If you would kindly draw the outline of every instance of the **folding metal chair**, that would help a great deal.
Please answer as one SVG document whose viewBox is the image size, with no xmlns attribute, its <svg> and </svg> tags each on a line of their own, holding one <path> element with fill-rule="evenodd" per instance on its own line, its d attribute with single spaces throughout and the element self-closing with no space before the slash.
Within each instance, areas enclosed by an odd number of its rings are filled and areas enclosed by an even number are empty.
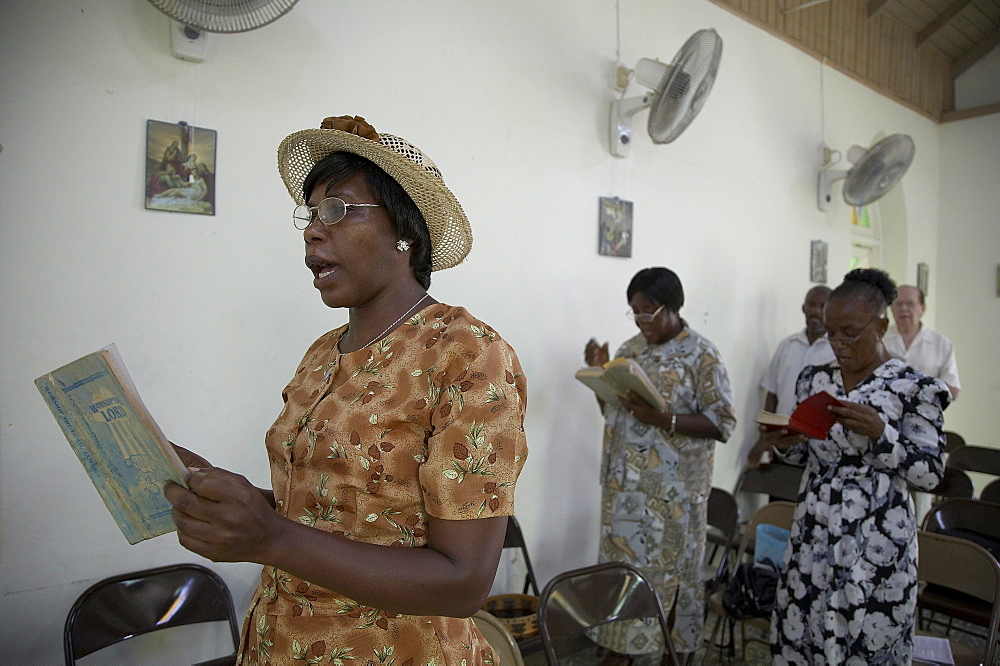
<svg viewBox="0 0 1000 666">
<path fill-rule="evenodd" d="M 706 558 L 706 569 L 715 569 L 710 572 L 706 571 L 705 579 L 706 597 L 716 590 L 728 577 L 730 551 L 735 548 L 739 532 L 740 511 L 732 494 L 720 488 L 713 487 L 708 498 L 707 515 L 707 541 L 713 546 Z M 719 561 L 717 566 L 712 564 L 718 556 Z M 719 548 L 723 554 L 718 555 Z M 706 615 L 708 610 L 706 604 Z"/>
<path fill-rule="evenodd" d="M 67 617 L 64 629 L 64 649 L 67 666 L 75 664 L 76 660 L 123 641 L 171 627 L 218 621 L 227 623 L 232 638 L 233 654 L 201 663 L 215 666 L 234 664 L 239 643 L 239 628 L 228 588 L 220 576 L 206 567 L 194 564 L 178 564 L 113 576 L 92 585 L 76 600 Z"/>
<path fill-rule="evenodd" d="M 961 601 L 952 606 L 953 612 L 959 612 L 972 601 L 981 602 L 987 609 L 985 649 L 981 656 L 977 655 L 973 663 L 993 664 L 997 654 L 998 628 L 1000 621 L 1000 563 L 985 549 L 969 540 L 922 530 L 918 530 L 918 579 L 929 584 L 918 597 L 918 608 L 924 607 L 928 600 L 926 593 L 931 586 L 945 589 Z M 953 651 L 962 646 L 952 642 Z M 956 663 L 962 663 L 956 653 Z"/>
<path fill-rule="evenodd" d="M 539 623 L 548 664 L 555 666 L 561 663 L 600 663 L 604 659 L 637 665 L 678 664 L 677 657 L 671 638 L 668 621 L 657 593 L 646 577 L 636 568 L 624 563 L 605 563 L 561 573 L 553 578 L 544 589 L 540 598 Z"/>
</svg>

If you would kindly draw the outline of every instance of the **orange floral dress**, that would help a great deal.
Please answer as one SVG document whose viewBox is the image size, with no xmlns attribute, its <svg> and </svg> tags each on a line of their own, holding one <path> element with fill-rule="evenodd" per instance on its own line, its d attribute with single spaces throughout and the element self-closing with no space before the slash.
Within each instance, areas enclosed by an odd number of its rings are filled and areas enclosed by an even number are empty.
<svg viewBox="0 0 1000 666">
<path fill-rule="evenodd" d="M 265 437 L 277 511 L 290 519 L 358 541 L 389 546 L 424 547 L 428 517 L 461 520 L 514 514 L 514 484 L 528 454 L 523 426 L 526 403 L 526 381 L 514 351 L 495 331 L 460 307 L 433 303 L 373 346 L 341 355 L 336 346 L 347 326 L 328 332 L 311 346 L 283 394 L 285 407 Z M 243 627 L 239 664 L 305 664 L 425 666 L 492 664 L 500 662 L 471 619 L 394 615 L 360 603 L 266 565 Z M 400 585 L 407 585 L 405 572 L 400 573 Z"/>
</svg>

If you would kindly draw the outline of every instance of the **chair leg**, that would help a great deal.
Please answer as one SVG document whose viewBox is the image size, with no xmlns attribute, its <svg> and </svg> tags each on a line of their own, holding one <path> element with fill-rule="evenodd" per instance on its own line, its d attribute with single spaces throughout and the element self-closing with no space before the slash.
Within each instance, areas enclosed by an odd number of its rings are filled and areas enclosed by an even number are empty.
<svg viewBox="0 0 1000 666">
<path fill-rule="evenodd" d="M 723 622 L 723 618 L 719 616 L 716 616 L 715 624 L 713 626 L 712 632 L 709 638 L 708 643 L 705 649 L 705 655 L 703 659 L 703 666 L 706 662 L 709 654 L 715 646 L 715 640 L 720 626 Z M 721 659 L 721 645 L 720 647 L 720 661 Z M 723 638 L 725 633 L 723 628 Z"/>
<path fill-rule="evenodd" d="M 746 623 L 741 621 L 741 636 L 742 640 L 741 651 L 741 658 L 743 662 L 746 662 L 746 649 L 747 645 L 746 628 Z"/>
</svg>

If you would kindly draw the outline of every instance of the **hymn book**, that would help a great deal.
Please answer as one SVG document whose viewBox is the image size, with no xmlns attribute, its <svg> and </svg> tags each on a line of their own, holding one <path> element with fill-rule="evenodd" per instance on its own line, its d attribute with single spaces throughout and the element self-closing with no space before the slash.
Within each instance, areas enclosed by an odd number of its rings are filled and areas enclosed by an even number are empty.
<svg viewBox="0 0 1000 666">
<path fill-rule="evenodd" d="M 618 405 L 618 396 L 624 396 L 629 392 L 635 393 L 647 403 L 661 412 L 666 409 L 667 403 L 643 369 L 632 359 L 621 357 L 610 361 L 602 366 L 590 366 L 582 368 L 576 372 L 575 377 L 592 390 L 605 404 Z"/>
<path fill-rule="evenodd" d="M 176 530 L 171 517 L 172 507 L 163 494 L 163 484 L 168 479 L 186 487 L 186 469 L 169 442 L 144 405 L 116 348 L 113 344 L 35 379 L 36 386 L 117 524 L 130 544 Z"/>
<path fill-rule="evenodd" d="M 797 406 L 790 416 L 776 414 L 765 410 L 759 410 L 754 420 L 769 430 L 784 429 L 816 439 L 826 439 L 830 429 L 836 421 L 836 415 L 827 409 L 831 405 L 842 405 L 843 403 L 828 393 L 821 391 L 809 397 Z"/>
</svg>

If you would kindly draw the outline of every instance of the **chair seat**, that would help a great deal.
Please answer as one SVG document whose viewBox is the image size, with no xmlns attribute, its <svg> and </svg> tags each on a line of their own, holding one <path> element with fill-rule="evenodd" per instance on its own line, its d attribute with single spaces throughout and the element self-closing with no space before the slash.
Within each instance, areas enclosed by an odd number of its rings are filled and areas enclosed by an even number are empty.
<svg viewBox="0 0 1000 666">
<path fill-rule="evenodd" d="M 970 595 L 937 585 L 929 584 L 918 593 L 917 604 L 919 608 L 953 617 L 960 620 L 984 627 L 989 627 L 992 605 Z"/>
</svg>

